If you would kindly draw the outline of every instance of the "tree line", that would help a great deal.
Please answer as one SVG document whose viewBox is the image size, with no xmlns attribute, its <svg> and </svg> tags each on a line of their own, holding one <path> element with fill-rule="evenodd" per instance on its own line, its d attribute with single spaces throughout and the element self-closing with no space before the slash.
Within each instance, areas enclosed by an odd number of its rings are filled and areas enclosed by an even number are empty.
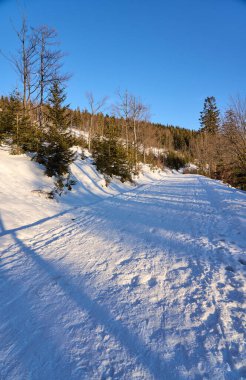
<svg viewBox="0 0 246 380">
<path fill-rule="evenodd" d="M 245 169 L 246 142 L 245 137 L 246 107 L 242 101 L 237 101 L 221 116 L 214 97 L 206 98 L 200 119 L 201 127 L 198 132 L 170 125 L 165 125 L 149 122 L 149 108 L 137 97 L 126 90 L 117 92 L 116 100 L 109 113 L 105 113 L 108 97 L 96 100 L 91 92 L 86 93 L 87 106 L 84 110 L 70 108 L 66 103 L 66 85 L 70 75 L 62 73 L 63 52 L 58 49 L 57 36 L 54 30 L 46 26 L 35 28 L 29 28 L 24 18 L 20 30 L 16 31 L 19 42 L 19 51 L 13 56 L 7 57 L 18 73 L 20 86 L 18 90 L 14 90 L 9 96 L 0 98 L 0 143 L 10 144 L 12 155 L 31 151 L 33 159 L 44 165 L 46 174 L 55 178 L 57 188 L 61 191 L 65 186 L 71 190 L 73 183 L 70 173 L 70 165 L 75 157 L 72 147 L 79 144 L 83 150 L 87 148 L 93 157 L 98 169 L 104 174 L 108 182 L 114 174 L 123 181 L 132 180 L 132 174 L 137 174 L 141 167 L 140 163 L 146 163 L 160 167 L 167 166 L 173 169 L 183 167 L 189 162 L 195 162 L 198 168 L 197 172 L 214 178 L 221 179 L 235 186 L 245 189 L 246 176 Z"/>
<path fill-rule="evenodd" d="M 226 110 L 224 114 L 221 114 L 217 107 L 215 98 L 212 96 L 205 99 L 203 111 L 201 113 L 200 119 L 201 127 L 199 133 L 192 142 L 191 147 L 192 156 L 198 163 L 201 173 L 216 179 L 220 179 L 236 187 L 246 190 L 246 101 L 239 98 L 231 102 L 231 106 Z"/>
</svg>

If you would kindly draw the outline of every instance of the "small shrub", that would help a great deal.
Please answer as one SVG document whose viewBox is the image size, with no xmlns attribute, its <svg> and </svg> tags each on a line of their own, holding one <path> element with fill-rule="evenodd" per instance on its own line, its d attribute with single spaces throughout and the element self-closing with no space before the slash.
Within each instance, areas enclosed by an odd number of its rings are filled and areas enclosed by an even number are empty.
<svg viewBox="0 0 246 380">
<path fill-rule="evenodd" d="M 164 157 L 164 162 L 165 166 L 166 166 L 171 169 L 179 170 L 179 169 L 184 167 L 187 162 L 187 160 L 182 156 L 174 152 L 169 152 L 165 158 Z"/>
<path fill-rule="evenodd" d="M 83 149 L 80 156 L 81 158 L 81 160 L 85 160 L 87 158 Z"/>
</svg>

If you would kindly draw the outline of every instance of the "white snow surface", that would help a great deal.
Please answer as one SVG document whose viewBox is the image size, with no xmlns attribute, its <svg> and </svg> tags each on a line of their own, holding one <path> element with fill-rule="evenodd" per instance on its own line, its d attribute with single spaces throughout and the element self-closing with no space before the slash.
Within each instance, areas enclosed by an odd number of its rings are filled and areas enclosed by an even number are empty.
<svg viewBox="0 0 246 380">
<path fill-rule="evenodd" d="M 72 166 L 72 172 L 78 181 L 73 190 L 57 201 L 39 197 L 31 190 L 52 189 L 52 180 L 44 176 L 42 168 L 25 156 L 10 156 L 7 151 L 0 149 L 0 199 L 1 203 L 0 240 L 0 380 L 135 379 L 246 379 L 245 320 L 245 270 L 246 194 L 216 181 L 197 175 L 185 175 L 151 171 L 145 166 L 136 186 L 113 181 L 108 188 L 101 174 L 97 173 L 90 158 L 83 161 L 78 158 Z"/>
</svg>

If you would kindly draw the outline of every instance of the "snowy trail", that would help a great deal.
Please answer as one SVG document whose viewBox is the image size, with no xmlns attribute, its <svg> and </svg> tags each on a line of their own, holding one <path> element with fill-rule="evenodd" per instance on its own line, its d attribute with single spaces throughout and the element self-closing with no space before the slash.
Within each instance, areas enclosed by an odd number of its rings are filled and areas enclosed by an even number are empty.
<svg viewBox="0 0 246 380">
<path fill-rule="evenodd" d="M 245 193 L 228 188 L 220 183 L 200 176 L 169 176 L 163 181 L 148 184 L 122 194 L 102 200 L 35 223 L 29 227 L 6 230 L 2 219 L 0 267 L 0 379 L 201 379 L 246 379 L 245 318 L 245 277 L 246 273 L 245 242 Z"/>
</svg>

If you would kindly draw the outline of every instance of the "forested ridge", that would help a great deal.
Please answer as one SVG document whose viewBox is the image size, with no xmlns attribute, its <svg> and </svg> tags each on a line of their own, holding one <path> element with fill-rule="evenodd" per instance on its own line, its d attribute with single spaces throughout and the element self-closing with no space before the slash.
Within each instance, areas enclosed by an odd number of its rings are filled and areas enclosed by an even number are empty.
<svg viewBox="0 0 246 380">
<path fill-rule="evenodd" d="M 149 107 L 144 104 L 139 97 L 132 94 L 127 90 L 117 92 L 115 104 L 111 106 L 109 112 L 105 113 L 106 104 L 108 109 L 108 97 L 97 100 L 91 92 L 86 93 L 87 105 L 82 109 L 72 109 L 66 102 L 66 89 L 68 85 L 69 75 L 62 72 L 63 51 L 57 50 L 57 36 L 54 30 L 45 26 L 30 29 L 23 18 L 21 29 L 17 33 L 19 44 L 19 50 L 10 60 L 18 73 L 19 85 L 11 94 L 0 98 L 0 143 L 9 145 L 11 154 L 20 154 L 32 151 L 32 159 L 44 165 L 46 174 L 54 177 L 60 191 L 65 186 L 72 188 L 73 182 L 70 176 L 69 166 L 74 158 L 72 147 L 76 145 L 91 152 L 98 170 L 102 172 L 108 180 L 114 175 L 119 177 L 122 181 L 132 180 L 132 175 L 138 173 L 141 168 L 141 162 L 162 168 L 166 166 L 172 169 L 185 168 L 186 173 L 191 170 L 187 164 L 193 162 L 196 166 L 192 170 L 198 173 L 222 180 L 241 189 L 246 189 L 246 102 L 241 99 L 234 100 L 223 116 L 217 107 L 215 97 L 206 97 L 200 117 L 201 128 L 197 131 L 151 122 L 149 116 Z"/>
</svg>

